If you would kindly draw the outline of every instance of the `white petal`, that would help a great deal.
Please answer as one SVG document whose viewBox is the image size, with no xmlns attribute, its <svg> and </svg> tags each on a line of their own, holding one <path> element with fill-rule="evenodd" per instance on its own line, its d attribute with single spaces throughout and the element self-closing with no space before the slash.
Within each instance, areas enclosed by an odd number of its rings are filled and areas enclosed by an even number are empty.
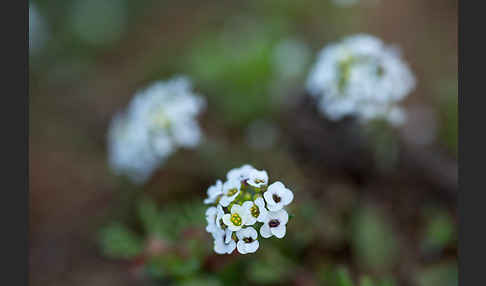
<svg viewBox="0 0 486 286">
<path fill-rule="evenodd" d="M 287 205 L 291 203 L 294 197 L 293 192 L 288 189 L 286 189 L 284 193 L 283 191 L 282 201 L 284 205 Z"/>
<path fill-rule="evenodd" d="M 230 197 L 224 196 L 222 196 L 219 202 L 220 205 L 221 203 L 221 206 L 226 207 L 235 199 L 235 196 Z"/>
<path fill-rule="evenodd" d="M 227 254 L 231 254 L 234 250 L 236 247 L 236 242 L 232 240 L 231 240 L 229 244 L 226 245 L 226 252 Z"/>
<path fill-rule="evenodd" d="M 235 204 L 235 205 L 232 206 L 231 210 L 231 214 L 232 214 L 236 213 L 241 215 L 241 214 L 246 213 L 245 208 L 244 210 L 243 206 Z"/>
<path fill-rule="evenodd" d="M 226 229 L 225 234 L 225 241 L 223 241 L 227 244 L 231 242 L 232 240 L 232 231 L 228 229 Z"/>
<path fill-rule="evenodd" d="M 268 188 L 267 190 L 263 195 L 264 198 L 268 205 L 269 204 L 275 204 L 275 203 L 272 196 L 273 196 L 274 192 L 271 191 L 269 186 L 269 190 Z"/>
<path fill-rule="evenodd" d="M 251 211 L 250 210 L 253 205 L 253 202 L 249 201 L 245 201 L 242 205 L 242 207 L 246 209 L 247 211 Z"/>
<path fill-rule="evenodd" d="M 258 188 L 268 183 L 268 175 L 266 171 L 261 171 L 254 169 L 249 174 L 248 184 L 250 185 Z"/>
<path fill-rule="evenodd" d="M 256 239 L 258 235 L 257 231 L 252 227 L 248 227 L 244 230 L 246 230 L 246 235 L 247 237 L 251 237 L 252 239 Z"/>
<path fill-rule="evenodd" d="M 273 192 L 272 193 L 272 194 L 276 192 L 278 192 L 284 189 L 285 189 L 285 188 L 284 184 L 279 181 L 273 183 L 268 187 L 267 191 Z"/>
<path fill-rule="evenodd" d="M 230 226 L 234 224 L 231 221 L 231 216 L 230 214 L 226 214 L 224 215 L 223 215 L 222 219 L 224 224 L 228 226 Z"/>
<path fill-rule="evenodd" d="M 254 204 L 256 204 L 261 210 L 261 208 L 265 208 L 265 203 L 263 198 L 262 197 L 258 197 L 254 202 Z"/>
<path fill-rule="evenodd" d="M 287 211 L 283 209 L 280 209 L 275 215 L 278 220 L 279 220 L 281 225 L 283 225 L 287 224 L 288 220 L 288 216 L 289 218 Z"/>
<path fill-rule="evenodd" d="M 233 224 L 229 225 L 228 224 L 228 229 L 232 231 L 237 231 L 241 229 L 243 227 L 241 226 L 237 226 Z"/>
<path fill-rule="evenodd" d="M 242 229 L 238 231 L 237 230 L 236 235 L 239 241 L 241 241 L 244 237 L 244 230 L 246 229 Z"/>
<path fill-rule="evenodd" d="M 208 218 L 208 216 L 212 216 L 216 215 L 217 211 L 217 208 L 215 207 L 209 207 L 206 211 L 206 213 L 205 213 Z"/>
<path fill-rule="evenodd" d="M 242 254 L 246 254 L 246 243 L 243 241 L 241 240 L 237 242 L 237 248 L 238 252 Z"/>
<path fill-rule="evenodd" d="M 253 217 L 252 215 L 248 215 L 247 217 L 246 215 L 245 224 L 246 225 L 252 225 L 256 223 L 257 222 L 257 218 Z"/>
<path fill-rule="evenodd" d="M 270 228 L 271 233 L 275 235 L 278 238 L 283 238 L 285 236 L 286 230 L 286 229 L 285 225 L 281 224 L 277 227 Z"/>
<path fill-rule="evenodd" d="M 257 240 L 254 241 L 250 243 L 247 243 L 245 249 L 246 247 L 246 253 L 252 253 L 256 252 L 256 251 L 259 247 L 259 241 Z"/>
<path fill-rule="evenodd" d="M 240 168 L 236 168 L 231 170 L 227 173 L 227 179 L 230 180 L 237 180 L 241 181 L 247 179 L 248 177 L 249 172 L 254 169 L 251 165 L 246 164 L 246 165 L 241 166 Z"/>
<path fill-rule="evenodd" d="M 223 246 L 222 242 L 215 242 L 214 247 L 214 251 L 218 254 L 226 254 L 226 249 L 224 245 Z"/>
<path fill-rule="evenodd" d="M 268 209 L 272 212 L 276 212 L 282 209 L 283 207 L 282 203 L 280 202 L 281 203 L 273 204 L 267 204 Z"/>
<path fill-rule="evenodd" d="M 267 238 L 271 237 L 272 235 L 271 231 L 270 233 L 270 228 L 268 224 L 266 222 L 265 225 L 264 223 L 260 229 L 260 233 L 262 237 Z"/>
</svg>

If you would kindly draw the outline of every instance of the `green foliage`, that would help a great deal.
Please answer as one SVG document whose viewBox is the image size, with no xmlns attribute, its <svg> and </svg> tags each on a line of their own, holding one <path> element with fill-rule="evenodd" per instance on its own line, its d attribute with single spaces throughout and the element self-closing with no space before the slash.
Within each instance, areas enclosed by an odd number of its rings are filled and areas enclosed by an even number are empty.
<svg viewBox="0 0 486 286">
<path fill-rule="evenodd" d="M 101 230 L 100 236 L 100 241 L 102 250 L 104 254 L 108 257 L 118 259 L 127 259 L 132 258 L 140 254 L 143 248 L 142 239 L 129 229 L 125 226 L 119 223 L 114 223 Z"/>
<path fill-rule="evenodd" d="M 259 256 L 253 258 L 247 270 L 248 279 L 253 282 L 262 284 L 277 283 L 285 281 L 289 274 L 289 271 L 293 271 L 292 270 L 293 263 L 287 258 L 276 248 L 266 243 L 265 248 L 262 248 Z"/>
<path fill-rule="evenodd" d="M 388 269 L 394 265 L 397 258 L 399 246 L 396 236 L 391 227 L 381 214 L 374 208 L 369 207 L 363 207 L 356 212 L 354 216 L 352 237 L 353 249 L 362 265 L 368 268 L 378 270 Z"/>
<path fill-rule="evenodd" d="M 437 265 L 424 270 L 419 273 L 417 278 L 417 282 L 419 286 L 458 286 L 458 271 L 456 263 L 445 263 L 443 264 Z"/>
<path fill-rule="evenodd" d="M 455 240 L 456 236 L 455 226 L 449 214 L 445 210 L 439 209 L 427 209 L 424 214 L 425 216 L 425 231 L 422 246 L 425 250 L 432 251 L 436 251 L 440 250 L 447 245 Z"/>
<path fill-rule="evenodd" d="M 220 115 L 224 117 L 224 121 L 237 125 L 242 124 L 247 124 L 253 120 L 262 116 L 273 110 L 271 99 L 268 93 L 268 88 L 273 75 L 273 65 L 272 58 L 276 41 L 280 34 L 278 22 L 271 27 L 264 29 L 252 30 L 244 25 L 234 24 L 237 31 L 231 33 L 227 31 L 206 35 L 195 43 L 187 58 L 189 71 L 205 90 L 208 97 L 212 99 L 212 104 L 220 110 Z"/>
</svg>

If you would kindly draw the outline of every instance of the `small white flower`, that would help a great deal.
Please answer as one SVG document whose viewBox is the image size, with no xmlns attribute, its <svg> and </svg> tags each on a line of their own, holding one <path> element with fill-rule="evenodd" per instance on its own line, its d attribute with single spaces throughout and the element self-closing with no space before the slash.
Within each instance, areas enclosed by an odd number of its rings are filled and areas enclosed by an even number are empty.
<svg viewBox="0 0 486 286">
<path fill-rule="evenodd" d="M 257 231 L 252 227 L 248 227 L 240 230 L 236 232 L 236 235 L 238 239 L 237 245 L 237 249 L 239 253 L 243 254 L 252 253 L 256 252 L 259 246 L 259 242 L 257 239 L 257 235 L 258 237 Z"/>
<path fill-rule="evenodd" d="M 254 201 L 248 201 L 244 202 L 242 206 L 246 209 L 249 215 L 247 225 L 253 225 L 256 221 L 260 222 L 264 222 L 264 220 L 268 211 L 265 207 L 265 203 L 263 199 L 264 198 L 259 197 Z"/>
<path fill-rule="evenodd" d="M 267 238 L 271 237 L 273 235 L 279 238 L 284 238 L 286 231 L 286 225 L 288 221 L 288 213 L 283 209 L 275 212 L 268 212 L 265 219 L 264 223 L 260 229 L 260 233 L 262 237 Z"/>
<path fill-rule="evenodd" d="M 261 171 L 254 169 L 249 172 L 247 183 L 252 186 L 257 188 L 261 188 L 263 186 L 268 184 L 268 176 L 267 172 L 263 170 Z"/>
<path fill-rule="evenodd" d="M 159 81 L 142 90 L 137 92 L 126 110 L 118 113 L 113 119 L 108 132 L 108 150 L 110 166 L 118 174 L 125 174 L 136 183 L 143 183 L 148 180 L 157 168 L 179 147 L 193 148 L 199 144 L 201 137 L 201 133 L 196 118 L 205 106 L 205 100 L 192 91 L 190 81 L 185 77 L 177 77 L 166 81 Z"/>
<path fill-rule="evenodd" d="M 285 206 L 291 203 L 294 197 L 292 191 L 286 188 L 283 183 L 277 181 L 269 186 L 267 190 L 263 195 L 267 204 L 267 208 L 271 211 L 275 212 L 281 209 Z"/>
<path fill-rule="evenodd" d="M 213 234 L 214 238 L 214 234 L 218 231 L 222 231 L 226 229 L 227 227 L 224 223 L 222 219 L 225 213 L 224 212 L 220 204 L 216 207 L 211 207 L 207 209 L 206 214 L 206 219 L 208 224 L 206 228 L 206 232 Z"/>
<path fill-rule="evenodd" d="M 216 207 L 211 207 L 206 210 L 206 218 L 207 222 L 206 231 L 209 233 L 213 233 L 215 232 L 217 227 L 216 225 L 217 209 Z"/>
<path fill-rule="evenodd" d="M 240 230 L 243 226 L 247 224 L 248 219 L 249 215 L 245 208 L 243 206 L 237 205 L 233 205 L 231 209 L 231 214 L 224 214 L 223 219 L 224 224 L 228 226 L 228 229 L 232 231 L 236 231 Z"/>
<path fill-rule="evenodd" d="M 214 241 L 214 251 L 219 254 L 230 254 L 233 252 L 236 247 L 236 243 L 232 238 L 232 233 L 233 232 L 228 229 L 224 230 L 218 230 L 213 233 Z"/>
<path fill-rule="evenodd" d="M 227 173 L 227 179 L 230 180 L 246 181 L 249 177 L 250 172 L 255 169 L 250 165 L 246 164 L 238 168 L 235 168 L 231 170 Z"/>
<path fill-rule="evenodd" d="M 347 116 L 354 116 L 358 119 L 365 122 L 376 118 L 384 118 L 395 124 L 401 123 L 402 115 L 390 114 L 402 99 L 406 97 L 415 87 L 416 81 L 409 67 L 402 59 L 399 52 L 395 47 L 386 45 L 379 39 L 369 35 L 361 34 L 349 37 L 338 43 L 328 45 L 320 52 L 317 60 L 307 80 L 306 88 L 311 95 L 316 98 L 318 107 L 322 114 L 331 120 L 339 120 Z"/>
<path fill-rule="evenodd" d="M 238 180 L 229 180 L 223 184 L 223 194 L 219 202 L 222 206 L 226 207 L 227 206 L 240 194 L 241 182 Z"/>
<path fill-rule="evenodd" d="M 207 197 L 204 201 L 204 204 L 210 204 L 215 203 L 218 197 L 223 194 L 223 184 L 221 180 L 217 180 L 216 184 L 209 187 L 207 191 L 208 199 Z"/>
</svg>

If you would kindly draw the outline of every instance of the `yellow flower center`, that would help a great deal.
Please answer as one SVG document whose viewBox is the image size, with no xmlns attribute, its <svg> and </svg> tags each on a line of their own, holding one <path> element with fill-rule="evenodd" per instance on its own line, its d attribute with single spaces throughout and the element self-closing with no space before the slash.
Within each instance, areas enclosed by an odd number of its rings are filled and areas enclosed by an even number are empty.
<svg viewBox="0 0 486 286">
<path fill-rule="evenodd" d="M 231 215 L 231 219 L 230 219 L 232 223 L 236 226 L 240 226 L 242 224 L 242 220 L 240 216 L 236 213 L 235 213 Z"/>
<path fill-rule="evenodd" d="M 228 196 L 232 196 L 236 194 L 238 191 L 235 187 L 234 189 L 230 189 L 228 192 Z"/>
<path fill-rule="evenodd" d="M 256 218 L 259 216 L 260 212 L 258 206 L 254 205 L 250 208 L 251 215 Z"/>
<path fill-rule="evenodd" d="M 152 121 L 154 125 L 160 128 L 168 128 L 170 125 L 170 121 L 169 119 L 163 111 L 164 110 L 160 110 L 152 115 Z"/>
</svg>

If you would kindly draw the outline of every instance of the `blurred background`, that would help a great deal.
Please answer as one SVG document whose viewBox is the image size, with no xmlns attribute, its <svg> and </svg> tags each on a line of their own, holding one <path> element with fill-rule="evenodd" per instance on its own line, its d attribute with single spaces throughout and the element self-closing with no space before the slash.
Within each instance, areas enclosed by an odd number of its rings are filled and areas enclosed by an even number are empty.
<svg viewBox="0 0 486 286">
<path fill-rule="evenodd" d="M 388 285 L 451 286 L 457 284 L 457 0 L 354 0 L 181 1 L 127 0 L 39 0 L 29 2 L 30 180 L 30 285 L 37 285 L 343 285 Z M 318 113 L 305 91 L 305 80 L 319 50 L 326 45 L 357 33 L 369 33 L 399 47 L 417 79 L 417 89 L 402 103 L 409 116 L 405 125 L 399 128 L 375 127 L 371 131 L 349 120 L 337 123 L 329 122 Z M 146 185 L 136 187 L 124 178 L 115 176 L 108 166 L 106 140 L 108 126 L 113 115 L 126 106 L 136 91 L 156 80 L 164 80 L 179 74 L 191 76 L 196 90 L 207 99 L 207 109 L 199 118 L 205 141 L 195 150 L 180 149 L 167 160 Z M 271 181 L 281 180 L 294 191 L 295 199 L 290 211 L 295 217 L 289 222 L 286 239 L 266 239 L 257 253 L 250 255 L 215 255 L 211 236 L 204 231 L 205 224 L 203 199 L 208 186 L 225 177 L 226 171 L 247 163 L 268 171 Z"/>
</svg>

